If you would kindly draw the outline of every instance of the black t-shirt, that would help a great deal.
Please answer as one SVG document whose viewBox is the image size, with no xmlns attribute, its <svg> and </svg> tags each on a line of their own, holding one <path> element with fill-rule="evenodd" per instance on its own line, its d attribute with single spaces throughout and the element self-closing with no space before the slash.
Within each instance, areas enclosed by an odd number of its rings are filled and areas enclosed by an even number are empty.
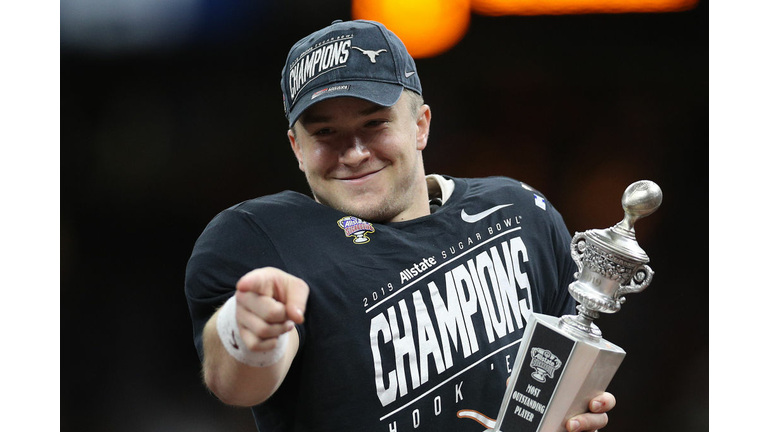
<svg viewBox="0 0 768 432">
<path fill-rule="evenodd" d="M 215 217 L 197 241 L 187 268 L 186 292 L 193 323 L 195 345 L 202 360 L 202 327 L 219 306 L 233 294 L 236 281 L 250 270 L 271 265 L 305 280 L 310 290 L 304 324 L 298 326 L 300 349 L 283 384 L 269 400 L 252 409 L 260 431 L 484 431 L 482 423 L 456 414 L 474 412 L 492 419 L 497 415 L 529 311 L 558 316 L 574 312 L 574 302 L 566 290 L 577 269 L 570 255 L 570 236 L 559 213 L 538 192 L 513 179 L 497 177 L 483 179 L 454 179 L 455 189 L 447 202 L 431 215 L 404 222 L 383 224 L 369 223 L 320 204 L 300 193 L 284 192 L 247 201 L 227 209 Z"/>
</svg>

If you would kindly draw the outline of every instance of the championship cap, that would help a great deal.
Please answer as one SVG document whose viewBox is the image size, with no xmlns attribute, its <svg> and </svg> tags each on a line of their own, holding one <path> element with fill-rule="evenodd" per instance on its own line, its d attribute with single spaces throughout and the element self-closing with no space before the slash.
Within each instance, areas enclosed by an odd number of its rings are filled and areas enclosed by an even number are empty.
<svg viewBox="0 0 768 432">
<path fill-rule="evenodd" d="M 285 113 L 291 128 L 306 109 L 315 103 L 334 97 L 353 97 L 363 99 L 384 106 L 393 106 L 397 101 L 405 87 L 421 95 L 422 90 L 414 61 L 400 39 L 380 23 L 366 20 L 345 21 L 337 20 L 327 27 L 313 33 L 297 42 L 290 50 L 283 70 L 281 83 Z"/>
</svg>

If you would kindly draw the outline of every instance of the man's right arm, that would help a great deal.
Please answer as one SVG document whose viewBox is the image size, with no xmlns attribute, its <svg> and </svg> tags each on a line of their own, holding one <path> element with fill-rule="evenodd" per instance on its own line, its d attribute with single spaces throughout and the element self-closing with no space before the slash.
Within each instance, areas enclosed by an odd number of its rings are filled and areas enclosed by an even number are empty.
<svg viewBox="0 0 768 432">
<path fill-rule="evenodd" d="M 294 324 L 301 324 L 309 291 L 305 282 L 276 268 L 263 268 L 249 272 L 238 281 L 236 294 L 237 306 L 235 315 L 240 338 L 249 353 L 267 352 L 275 349 L 278 337 L 287 333 L 288 341 L 284 354 L 273 364 L 265 367 L 255 367 L 241 362 L 228 353 L 223 344 L 232 342 L 222 339 L 216 327 L 221 312 L 221 308 L 208 320 L 203 331 L 203 345 L 204 353 L 203 370 L 205 383 L 212 392 L 226 404 L 241 406 L 252 406 L 264 402 L 278 389 L 286 375 L 298 351 L 299 336 Z"/>
</svg>

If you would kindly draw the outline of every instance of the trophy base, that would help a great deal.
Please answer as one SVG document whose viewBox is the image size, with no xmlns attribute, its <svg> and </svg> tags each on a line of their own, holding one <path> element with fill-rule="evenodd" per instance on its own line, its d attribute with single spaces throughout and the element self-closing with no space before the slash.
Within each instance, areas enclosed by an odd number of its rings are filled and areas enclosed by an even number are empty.
<svg viewBox="0 0 768 432">
<path fill-rule="evenodd" d="M 588 411 L 588 404 L 590 400 L 605 391 L 626 354 L 623 349 L 601 338 L 582 337 L 561 327 L 559 318 L 532 312 L 529 318 L 508 385 L 501 406 L 493 432 L 565 432 L 565 422 L 574 416 Z"/>
</svg>

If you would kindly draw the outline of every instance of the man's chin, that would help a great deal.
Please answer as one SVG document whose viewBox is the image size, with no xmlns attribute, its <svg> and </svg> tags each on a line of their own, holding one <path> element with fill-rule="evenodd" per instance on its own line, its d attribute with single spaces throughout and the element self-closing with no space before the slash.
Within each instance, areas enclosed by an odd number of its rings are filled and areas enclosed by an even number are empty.
<svg viewBox="0 0 768 432">
<path fill-rule="evenodd" d="M 380 196 L 374 197 L 361 197 L 357 199 L 349 199 L 344 201 L 336 200 L 325 200 L 315 195 L 316 200 L 322 204 L 331 207 L 344 213 L 371 222 L 385 222 L 391 220 L 397 212 L 388 200 L 382 200 Z"/>
<path fill-rule="evenodd" d="M 343 207 L 338 209 L 348 214 L 352 215 L 369 222 L 385 222 L 390 220 L 395 216 L 390 214 L 393 211 L 387 206 L 379 204 L 373 204 L 367 205 L 358 203 L 357 205 Z"/>
</svg>

